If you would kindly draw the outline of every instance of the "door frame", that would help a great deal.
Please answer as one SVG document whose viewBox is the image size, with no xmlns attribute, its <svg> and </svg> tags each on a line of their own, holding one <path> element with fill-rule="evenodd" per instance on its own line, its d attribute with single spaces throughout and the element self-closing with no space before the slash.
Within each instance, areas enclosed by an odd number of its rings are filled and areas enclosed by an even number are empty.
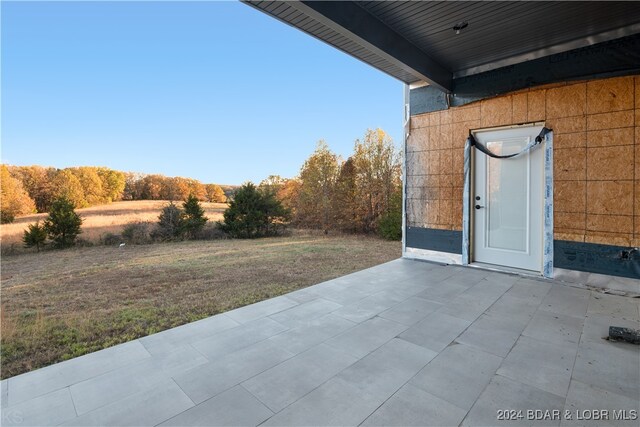
<svg viewBox="0 0 640 427">
<path fill-rule="evenodd" d="M 544 196 L 542 249 L 543 261 L 541 275 L 548 278 L 553 278 L 553 131 L 545 135 L 542 149 L 544 150 L 543 169 L 544 177 L 543 198 Z M 463 208 L 462 265 L 472 265 L 473 255 L 473 221 L 471 207 L 473 203 L 471 194 L 474 187 L 473 181 L 475 152 L 472 148 L 471 143 L 467 140 L 464 153 L 464 173 Z M 544 127 L 544 122 L 532 122 L 526 124 L 474 129 L 469 131 L 470 135 L 474 132 L 482 131 L 503 130 L 526 127 L 540 126 Z M 491 267 L 514 272 L 514 268 L 507 266 L 496 266 Z M 533 274 L 522 270 L 526 274 Z"/>
</svg>

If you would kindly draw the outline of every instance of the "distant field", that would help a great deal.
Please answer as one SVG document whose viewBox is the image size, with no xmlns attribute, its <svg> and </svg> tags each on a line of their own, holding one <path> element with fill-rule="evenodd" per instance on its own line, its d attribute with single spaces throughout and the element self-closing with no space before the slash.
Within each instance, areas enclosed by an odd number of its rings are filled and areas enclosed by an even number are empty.
<svg viewBox="0 0 640 427">
<path fill-rule="evenodd" d="M 401 243 L 360 236 L 328 236 L 318 233 L 296 232 L 293 236 L 251 240 L 228 240 L 194 241 L 142 245 L 82 247 L 66 250 L 3 256 L 1 267 L 1 283 L 2 303 L 0 314 L 1 330 L 2 378 L 8 377 L 248 304 L 356 271 L 400 257 Z M 83 210 L 88 224 L 97 224 L 102 230 L 115 230 L 128 221 L 153 218 L 162 202 L 144 202 L 133 204 L 129 202 Z M 208 206 L 208 213 L 218 215 L 222 207 Z M 123 215 L 114 214 L 128 210 L 132 211 Z"/>
<path fill-rule="evenodd" d="M 162 207 L 166 205 L 169 201 L 124 201 L 77 210 L 83 219 L 83 232 L 79 237 L 94 243 L 99 242 L 102 236 L 107 233 L 119 234 L 122 230 L 123 226 L 131 222 L 144 221 L 157 221 Z M 45 219 L 47 215 L 43 213 L 19 217 L 11 224 L 3 224 L 0 228 L 1 245 L 3 253 L 20 251 L 22 247 L 22 235 L 28 224 Z M 203 203 L 202 204 L 210 221 L 217 221 L 222 219 L 222 215 L 228 204 L 223 203 Z"/>
</svg>

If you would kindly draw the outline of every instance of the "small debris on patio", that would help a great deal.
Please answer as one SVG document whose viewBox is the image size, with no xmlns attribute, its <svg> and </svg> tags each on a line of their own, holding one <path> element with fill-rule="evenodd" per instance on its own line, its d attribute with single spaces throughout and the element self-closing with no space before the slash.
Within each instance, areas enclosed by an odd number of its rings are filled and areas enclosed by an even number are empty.
<svg viewBox="0 0 640 427">
<path fill-rule="evenodd" d="M 633 344 L 640 345 L 640 330 L 630 328 L 614 326 L 610 326 L 609 331 L 609 336 L 604 339 L 612 341 L 624 341 Z"/>
</svg>

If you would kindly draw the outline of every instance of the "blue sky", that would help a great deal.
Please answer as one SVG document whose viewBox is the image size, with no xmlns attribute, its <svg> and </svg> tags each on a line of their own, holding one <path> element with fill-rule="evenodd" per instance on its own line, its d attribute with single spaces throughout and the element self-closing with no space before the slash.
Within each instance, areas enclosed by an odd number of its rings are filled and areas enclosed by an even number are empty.
<svg viewBox="0 0 640 427">
<path fill-rule="evenodd" d="M 100 165 L 122 170 L 192 177 L 207 182 L 238 184 L 250 179 L 256 182 L 271 174 L 293 177 L 320 139 L 325 139 L 333 150 L 346 157 L 351 153 L 355 139 L 362 136 L 367 128 L 382 127 L 399 144 L 402 131 L 402 83 L 339 51 L 244 4 L 233 2 L 87 2 L 43 3 L 2 1 L 2 114 L 2 162 L 21 165 L 36 164 L 64 167 L 79 165 Z"/>
</svg>

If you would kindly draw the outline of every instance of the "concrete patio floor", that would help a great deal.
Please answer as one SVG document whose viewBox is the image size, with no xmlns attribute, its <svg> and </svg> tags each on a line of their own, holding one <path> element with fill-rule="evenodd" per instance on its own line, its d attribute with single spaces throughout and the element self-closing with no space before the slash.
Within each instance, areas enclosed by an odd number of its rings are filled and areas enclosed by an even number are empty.
<svg viewBox="0 0 640 427">
<path fill-rule="evenodd" d="M 560 411 L 560 419 L 540 420 L 543 425 L 639 425 L 637 420 L 615 421 L 611 411 L 607 420 L 578 421 L 576 415 L 593 415 L 592 410 L 625 410 L 629 419 L 640 409 L 640 346 L 603 340 L 611 324 L 640 328 L 640 301 L 551 282 L 467 268 L 404 260 L 398 260 L 281 296 L 2 381 L 2 425 L 467 425 L 534 424 L 526 410 Z M 499 421 L 498 410 L 524 411 L 511 421 Z M 563 419 L 568 410 L 573 419 Z"/>
</svg>

